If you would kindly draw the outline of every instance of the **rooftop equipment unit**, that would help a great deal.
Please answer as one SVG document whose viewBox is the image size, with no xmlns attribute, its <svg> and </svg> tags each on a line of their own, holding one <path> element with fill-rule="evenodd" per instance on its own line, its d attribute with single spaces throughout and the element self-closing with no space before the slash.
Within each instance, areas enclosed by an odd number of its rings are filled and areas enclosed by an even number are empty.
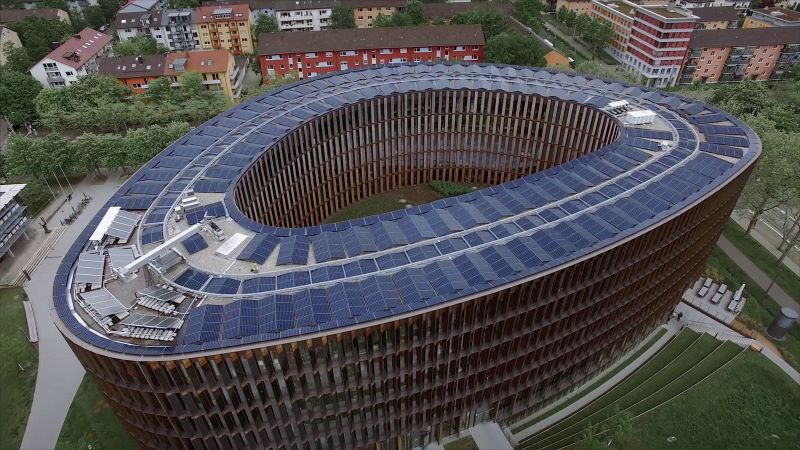
<svg viewBox="0 0 800 450">
<path fill-rule="evenodd" d="M 639 111 L 630 111 L 627 113 L 626 120 L 628 124 L 634 125 L 649 124 L 655 121 L 656 114 L 652 111 L 648 110 L 641 110 Z"/>
</svg>

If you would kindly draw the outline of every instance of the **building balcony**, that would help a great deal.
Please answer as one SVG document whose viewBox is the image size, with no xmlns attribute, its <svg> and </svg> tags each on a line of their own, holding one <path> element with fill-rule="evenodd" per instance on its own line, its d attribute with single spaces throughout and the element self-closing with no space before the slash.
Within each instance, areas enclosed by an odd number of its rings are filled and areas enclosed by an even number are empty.
<svg viewBox="0 0 800 450">
<path fill-rule="evenodd" d="M 726 62 L 726 64 L 745 64 L 750 61 L 751 57 L 750 55 L 743 55 L 733 56 L 734 55 L 730 56 Z"/>
<path fill-rule="evenodd" d="M 730 53 L 729 55 L 732 56 L 748 55 L 752 55 L 753 53 L 753 48 L 749 47 L 737 47 L 739 48 L 734 48 Z"/>
<path fill-rule="evenodd" d="M 63 82 L 65 81 L 63 77 L 58 73 L 47 73 L 47 78 L 49 82 Z"/>
</svg>

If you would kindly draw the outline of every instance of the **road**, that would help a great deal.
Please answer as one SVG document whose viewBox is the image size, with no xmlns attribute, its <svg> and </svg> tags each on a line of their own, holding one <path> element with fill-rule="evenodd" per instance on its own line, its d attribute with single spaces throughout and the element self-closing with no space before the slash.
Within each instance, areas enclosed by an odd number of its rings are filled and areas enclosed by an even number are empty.
<svg viewBox="0 0 800 450">
<path fill-rule="evenodd" d="M 93 198 L 85 210 L 74 223 L 67 228 L 44 260 L 32 275 L 32 280 L 25 285 L 25 290 L 32 303 L 39 339 L 39 365 L 36 386 L 32 405 L 21 447 L 24 450 L 42 450 L 54 448 L 61 430 L 65 417 L 84 375 L 84 370 L 55 326 L 52 315 L 52 291 L 55 274 L 63 256 L 87 224 L 116 190 L 121 182 L 115 177 L 98 186 L 85 183 L 75 186 L 75 204 L 84 192 Z"/>
</svg>

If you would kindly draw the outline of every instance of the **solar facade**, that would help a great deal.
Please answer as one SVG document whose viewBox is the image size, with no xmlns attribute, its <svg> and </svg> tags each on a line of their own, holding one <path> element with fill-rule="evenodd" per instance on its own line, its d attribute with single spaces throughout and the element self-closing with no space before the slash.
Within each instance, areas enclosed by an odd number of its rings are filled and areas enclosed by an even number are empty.
<svg viewBox="0 0 800 450">
<path fill-rule="evenodd" d="M 141 447 L 206 448 L 298 446 L 312 448 L 400 448 L 470 427 L 480 413 L 508 423 L 547 404 L 632 348 L 668 316 L 685 287 L 700 271 L 760 152 L 760 139 L 738 119 L 692 100 L 613 82 L 523 67 L 435 64 L 373 68 L 308 79 L 230 109 L 172 144 L 128 181 L 108 204 L 144 212 L 137 243 L 146 250 L 170 238 L 169 212 L 187 188 L 215 199 L 187 212 L 188 223 L 226 216 L 253 236 L 235 258 L 248 263 L 246 273 L 211 268 L 193 254 L 158 276 L 157 281 L 203 300 L 181 304 L 185 322 L 171 345 L 142 345 L 89 332 L 74 317 L 65 283 L 86 243 L 83 235 L 63 261 L 53 294 L 60 326 L 74 351 L 98 380 L 111 380 L 123 373 L 138 374 L 124 386 L 102 389 L 127 407 L 117 410 Z M 336 210 L 369 195 L 444 178 L 489 186 L 483 189 L 378 215 L 322 224 Z M 634 108 L 654 110 L 657 122 L 646 126 L 625 125 L 600 109 L 623 98 Z M 143 391 L 172 408 L 158 416 L 131 391 Z M 120 357 L 99 365 L 97 347 Z M 313 399 L 325 407 L 299 408 Z M 196 398 L 215 398 L 213 409 Z M 190 239 L 186 250 L 202 250 Z"/>
</svg>

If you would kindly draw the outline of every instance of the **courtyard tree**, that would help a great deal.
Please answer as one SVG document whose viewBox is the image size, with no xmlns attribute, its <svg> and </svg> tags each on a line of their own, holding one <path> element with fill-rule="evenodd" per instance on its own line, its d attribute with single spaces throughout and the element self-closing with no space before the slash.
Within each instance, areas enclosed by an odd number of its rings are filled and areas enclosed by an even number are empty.
<svg viewBox="0 0 800 450">
<path fill-rule="evenodd" d="M 796 173 L 798 164 L 792 162 L 796 157 L 797 134 L 793 140 L 791 134 L 776 130 L 773 123 L 766 118 L 758 117 L 749 117 L 748 122 L 759 135 L 762 142 L 762 152 L 758 163 L 743 191 L 741 198 L 741 205 L 749 211 L 750 219 L 745 232 L 749 234 L 756 225 L 763 214 L 787 203 L 795 193 L 794 185 L 800 177 L 800 173 Z"/>
<path fill-rule="evenodd" d="M 452 24 L 474 24 L 481 25 L 484 35 L 487 40 L 501 33 L 507 28 L 506 23 L 506 17 L 497 11 L 478 11 L 474 10 L 456 14 L 451 21 Z"/>
<path fill-rule="evenodd" d="M 279 28 L 277 20 L 275 17 L 268 14 L 261 14 L 256 20 L 253 26 L 252 31 L 253 36 L 257 39 L 260 34 L 278 32 Z"/>
<path fill-rule="evenodd" d="M 356 28 L 354 13 L 352 8 L 341 6 L 336 6 L 332 11 L 330 18 L 330 28 L 337 29 L 345 29 Z"/>
<path fill-rule="evenodd" d="M 27 74 L 5 68 L 5 66 L 0 69 L 0 115 L 4 116 L 12 125 L 19 125 L 33 122 L 37 118 L 37 114 L 34 102 L 42 87 L 40 83 Z"/>
<path fill-rule="evenodd" d="M 485 47 L 485 57 L 486 61 L 495 63 L 521 65 L 540 67 L 546 66 L 545 51 L 539 40 L 532 36 L 525 36 L 513 29 L 511 29 L 495 36 L 488 40 Z"/>
<path fill-rule="evenodd" d="M 27 16 L 23 20 L 5 25 L 10 29 L 18 33 L 20 40 L 27 51 L 30 58 L 34 61 L 38 61 L 52 51 L 51 44 L 55 42 L 61 42 L 72 35 L 73 31 L 71 25 L 59 20 L 52 20 L 37 16 Z"/>
<path fill-rule="evenodd" d="M 168 53 L 169 49 L 164 45 L 158 42 L 150 36 L 139 35 L 124 41 L 119 41 L 113 44 L 113 52 L 115 56 L 136 56 L 158 54 Z"/>
</svg>

